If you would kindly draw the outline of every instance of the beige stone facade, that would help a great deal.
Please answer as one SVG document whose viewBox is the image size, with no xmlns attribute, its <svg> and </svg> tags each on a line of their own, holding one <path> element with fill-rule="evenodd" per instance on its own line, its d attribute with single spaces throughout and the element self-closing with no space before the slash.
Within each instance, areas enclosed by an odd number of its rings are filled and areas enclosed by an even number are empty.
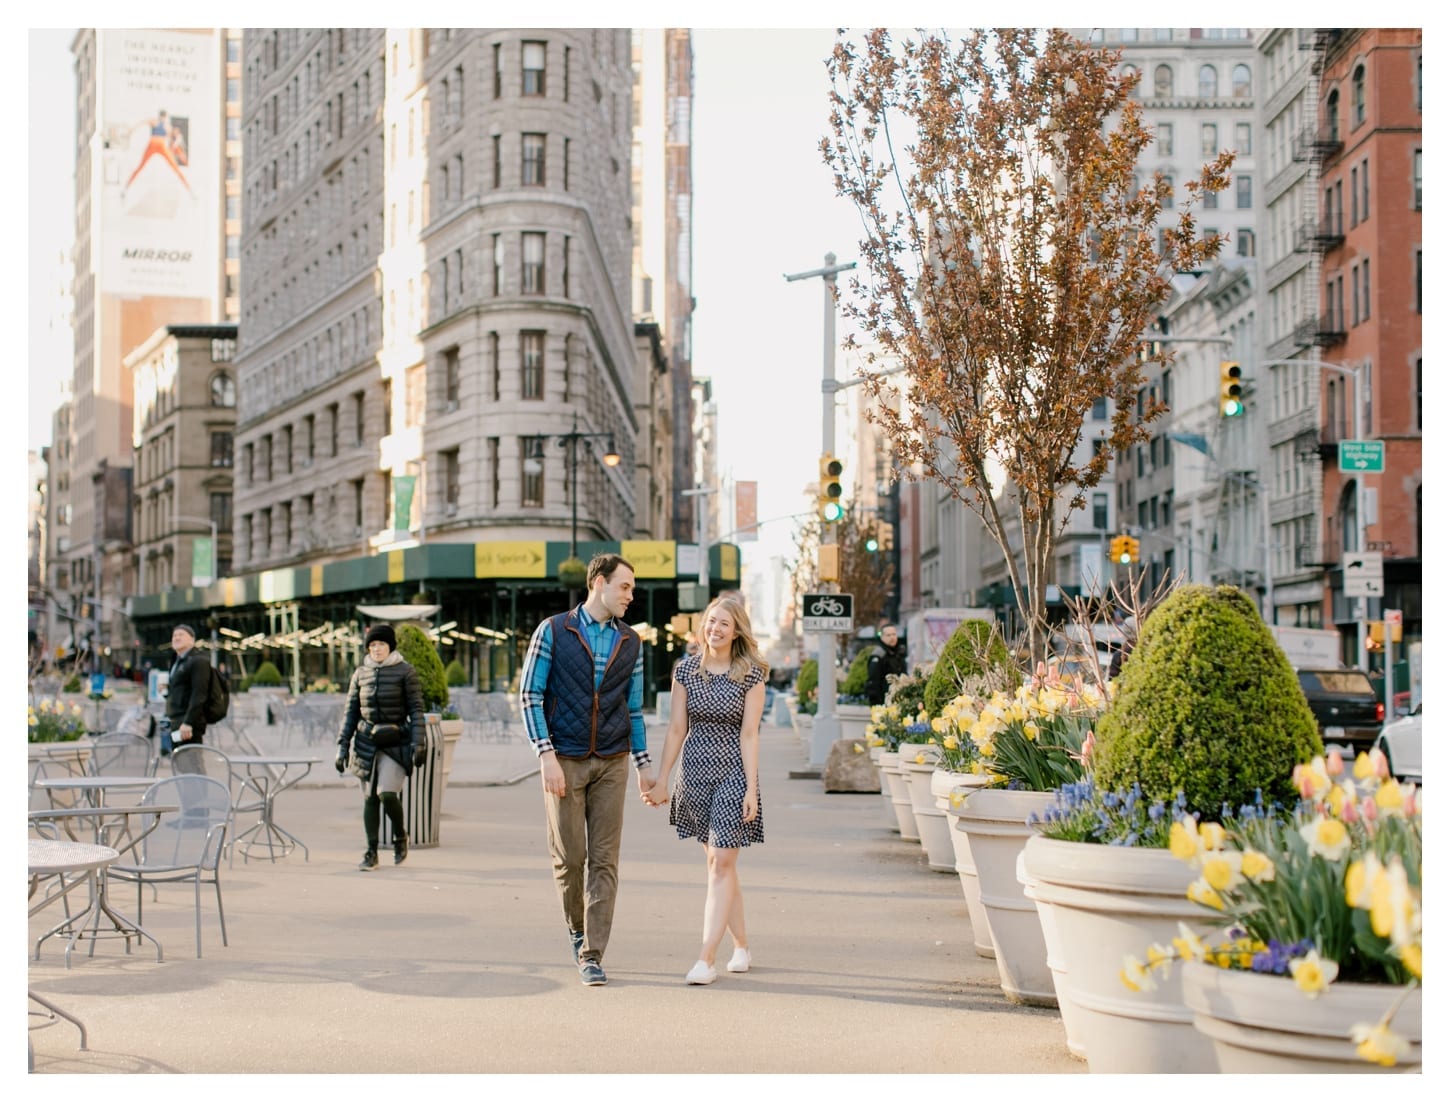
<svg viewBox="0 0 1450 1102">
<path fill-rule="evenodd" d="M 577 421 L 579 432 L 612 434 L 624 462 L 611 470 L 598 461 L 604 447 L 578 450 L 579 539 L 626 539 L 636 531 L 637 352 L 630 316 L 630 36 L 628 30 L 248 30 L 243 53 L 247 165 L 243 191 L 242 290 L 235 520 L 237 573 L 354 556 L 408 533 L 434 541 L 567 538 L 572 522 L 568 452 L 556 439 Z M 394 516 L 396 479 L 416 479 L 410 516 Z"/>
</svg>

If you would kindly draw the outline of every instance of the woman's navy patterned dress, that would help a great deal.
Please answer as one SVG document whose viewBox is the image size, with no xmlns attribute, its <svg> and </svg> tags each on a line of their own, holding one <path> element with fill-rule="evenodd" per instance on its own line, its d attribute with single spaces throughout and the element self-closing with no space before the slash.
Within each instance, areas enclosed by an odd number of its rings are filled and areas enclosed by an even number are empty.
<svg viewBox="0 0 1450 1102">
<path fill-rule="evenodd" d="M 677 664 L 673 678 L 685 687 L 688 726 L 681 757 L 680 779 L 671 801 L 670 820 L 680 838 L 694 838 L 718 848 L 735 848 L 764 841 L 763 812 L 757 786 L 757 816 L 749 824 L 742 821 L 742 805 L 747 789 L 741 749 L 741 732 L 746 692 L 764 679 L 764 671 L 753 666 L 742 684 L 735 682 L 726 674 L 714 675 L 703 669 L 701 655 L 688 655 Z"/>
</svg>

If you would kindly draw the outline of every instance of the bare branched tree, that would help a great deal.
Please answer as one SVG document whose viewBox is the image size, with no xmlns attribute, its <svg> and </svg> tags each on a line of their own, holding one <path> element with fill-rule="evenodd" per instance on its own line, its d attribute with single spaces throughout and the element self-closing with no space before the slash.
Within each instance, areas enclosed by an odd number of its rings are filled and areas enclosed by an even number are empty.
<svg viewBox="0 0 1450 1102">
<path fill-rule="evenodd" d="M 831 135 L 820 143 L 839 192 L 855 204 L 863 220 L 863 272 L 842 295 L 845 312 L 887 357 L 907 368 L 903 409 L 884 404 L 875 414 L 903 465 L 935 480 L 978 515 L 1003 553 L 1029 637 L 1033 664 L 1044 656 L 1048 635 L 1046 595 L 1056 542 L 1116 453 L 1148 438 L 1147 426 L 1164 408 L 1154 403 L 1134 417 L 1144 366 L 1137 356 L 1140 340 L 1170 293 L 1173 272 L 1195 269 L 1219 252 L 1219 238 L 1199 236 L 1192 212 L 1203 193 L 1225 189 L 1232 155 L 1224 152 L 1185 185 L 1171 220 L 1160 226 L 1160 212 L 1173 202 L 1173 185 L 1159 174 L 1140 187 L 1136 163 L 1152 137 L 1133 92 L 1139 76 L 1117 72 L 1118 53 L 1086 47 L 1065 33 L 1007 29 L 976 32 L 959 45 L 936 33 L 895 44 L 884 30 L 870 31 L 860 47 L 841 34 L 828 66 L 832 79 Z M 1101 398 L 1115 407 L 1101 447 L 1085 460 L 1075 458 L 1085 418 Z M 1019 562 L 1006 520 L 1014 511 L 1023 543 Z M 866 389 L 879 397 L 884 383 L 868 378 Z M 1162 349 L 1145 362 L 1166 363 L 1172 355 Z"/>
<path fill-rule="evenodd" d="M 889 555 L 884 550 L 870 551 L 867 546 L 869 540 L 881 540 L 883 528 L 877 517 L 861 509 L 853 502 L 846 502 L 841 520 L 836 523 L 836 541 L 840 551 L 840 591 L 853 595 L 853 615 L 857 627 L 876 627 L 889 597 L 895 574 Z M 822 521 L 813 516 L 801 524 L 796 533 L 799 557 L 790 564 L 793 600 L 797 608 L 804 593 L 816 591 L 819 587 L 818 558 Z"/>
</svg>

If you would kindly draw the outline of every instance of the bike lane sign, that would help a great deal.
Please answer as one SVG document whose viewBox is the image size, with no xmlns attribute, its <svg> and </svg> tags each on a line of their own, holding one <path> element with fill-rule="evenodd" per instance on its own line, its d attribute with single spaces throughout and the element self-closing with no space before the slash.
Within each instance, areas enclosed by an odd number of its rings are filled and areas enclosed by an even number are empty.
<svg viewBox="0 0 1450 1102">
<path fill-rule="evenodd" d="M 853 596 L 849 594 L 821 593 L 812 594 L 803 595 L 802 614 L 802 629 L 807 632 L 848 633 L 853 630 Z"/>
</svg>

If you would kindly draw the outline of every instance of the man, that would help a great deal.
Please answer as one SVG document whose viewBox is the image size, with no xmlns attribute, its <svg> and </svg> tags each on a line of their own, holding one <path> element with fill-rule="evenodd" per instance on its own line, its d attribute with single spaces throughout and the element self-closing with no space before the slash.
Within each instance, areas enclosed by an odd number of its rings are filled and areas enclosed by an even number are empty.
<svg viewBox="0 0 1450 1102">
<path fill-rule="evenodd" d="M 887 677 L 906 673 L 906 646 L 899 641 L 898 631 L 895 625 L 888 624 L 880 629 L 878 642 L 874 646 L 868 661 L 868 682 L 867 689 L 868 703 L 872 705 L 883 705 L 889 688 Z"/>
<path fill-rule="evenodd" d="M 521 701 L 527 732 L 540 759 L 549 849 L 575 961 L 583 984 L 596 987 L 608 981 L 601 964 L 611 929 L 617 886 L 617 866 L 627 788 L 626 755 L 633 756 L 641 798 L 654 787 L 643 719 L 643 665 L 641 639 L 621 618 L 633 599 L 635 580 L 632 565 L 615 553 L 595 555 L 587 569 L 588 598 L 581 606 L 542 621 L 533 633 L 521 677 Z"/>
<path fill-rule="evenodd" d="M 175 747 L 201 743 L 205 732 L 204 707 L 209 689 L 210 667 L 206 657 L 194 649 L 196 635 L 194 629 L 187 624 L 177 624 L 173 630 L 171 643 L 176 656 L 170 670 L 166 703 L 166 713 L 171 726 Z M 174 764 L 179 772 L 204 772 L 204 763 L 190 760 L 200 755 L 183 755 Z"/>
</svg>

